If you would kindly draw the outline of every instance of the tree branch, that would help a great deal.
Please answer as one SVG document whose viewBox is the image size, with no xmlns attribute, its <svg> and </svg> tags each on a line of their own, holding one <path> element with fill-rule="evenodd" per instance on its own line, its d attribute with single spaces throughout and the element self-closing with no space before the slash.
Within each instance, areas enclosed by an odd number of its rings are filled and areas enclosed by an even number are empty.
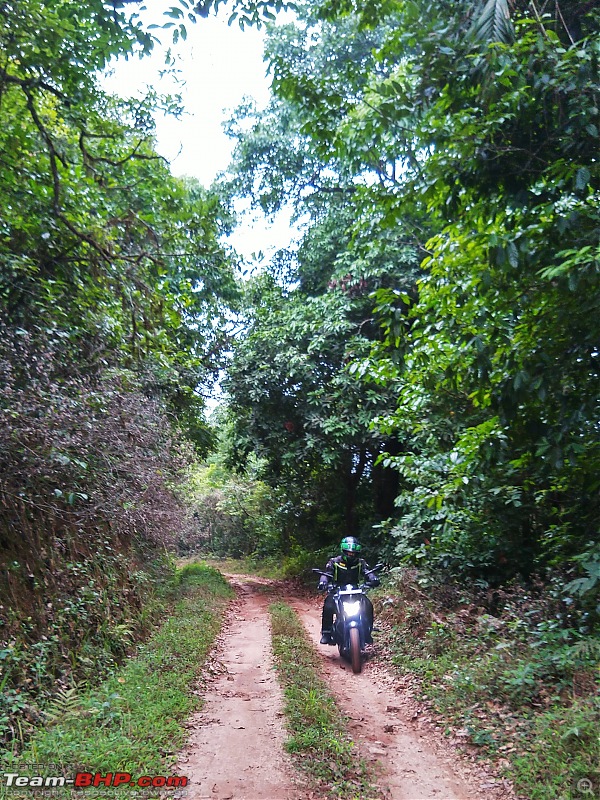
<svg viewBox="0 0 600 800">
<path fill-rule="evenodd" d="M 85 138 L 98 138 L 102 139 L 107 138 L 101 134 L 92 134 L 85 130 L 80 131 L 79 143 L 80 149 L 86 159 L 94 163 L 105 163 L 115 167 L 120 167 L 129 161 L 134 159 L 151 161 L 154 160 L 161 160 L 168 164 L 168 160 L 159 154 L 151 155 L 138 153 L 139 149 L 146 140 L 142 138 L 137 143 L 133 149 L 129 154 L 118 160 L 114 160 L 103 156 L 96 156 L 92 155 L 85 145 Z"/>
<path fill-rule="evenodd" d="M 5 83 L 12 84 L 19 86 L 25 90 L 34 89 L 39 87 L 49 92 L 64 102 L 68 102 L 68 98 L 61 92 L 53 86 L 40 78 L 20 78 L 9 73 L 7 67 L 2 67 L 0 70 L 0 81 Z"/>
</svg>

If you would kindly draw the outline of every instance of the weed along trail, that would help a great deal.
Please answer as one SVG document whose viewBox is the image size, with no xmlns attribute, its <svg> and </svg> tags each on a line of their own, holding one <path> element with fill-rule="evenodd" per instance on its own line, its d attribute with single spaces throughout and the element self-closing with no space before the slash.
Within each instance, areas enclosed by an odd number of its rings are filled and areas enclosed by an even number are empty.
<svg viewBox="0 0 600 800">
<path fill-rule="evenodd" d="M 390 800 L 511 800 L 516 800 L 509 786 L 470 764 L 462 763 L 459 754 L 446 743 L 438 733 L 423 725 L 415 712 L 414 703 L 406 697 L 402 686 L 391 679 L 377 664 L 376 658 L 366 662 L 360 674 L 353 674 L 351 666 L 340 659 L 337 647 L 318 646 L 326 679 L 342 710 L 349 718 L 349 731 L 362 757 L 374 766 L 382 796 Z M 290 599 L 290 604 L 302 620 L 312 640 L 318 643 L 321 624 L 321 598 Z"/>
<path fill-rule="evenodd" d="M 206 688 L 202 711 L 191 718 L 188 744 L 178 760 L 177 769 L 189 778 L 189 785 L 179 796 L 191 800 L 301 800 L 305 797 L 294 788 L 294 771 L 284 750 L 285 733 L 283 720 L 281 692 L 272 666 L 268 604 L 269 600 L 260 590 L 265 588 L 260 579 L 228 576 L 237 596 L 217 646 L 213 671 L 215 675 Z"/>
</svg>

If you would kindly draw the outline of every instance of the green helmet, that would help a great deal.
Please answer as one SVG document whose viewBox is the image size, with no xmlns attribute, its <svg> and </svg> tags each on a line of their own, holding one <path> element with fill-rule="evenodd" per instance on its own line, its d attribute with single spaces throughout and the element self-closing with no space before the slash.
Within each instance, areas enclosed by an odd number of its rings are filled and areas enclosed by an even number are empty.
<svg viewBox="0 0 600 800">
<path fill-rule="evenodd" d="M 358 555 L 361 551 L 362 547 L 360 543 L 356 538 L 352 537 L 345 537 L 341 542 L 340 548 L 341 548 L 342 555 Z"/>
</svg>

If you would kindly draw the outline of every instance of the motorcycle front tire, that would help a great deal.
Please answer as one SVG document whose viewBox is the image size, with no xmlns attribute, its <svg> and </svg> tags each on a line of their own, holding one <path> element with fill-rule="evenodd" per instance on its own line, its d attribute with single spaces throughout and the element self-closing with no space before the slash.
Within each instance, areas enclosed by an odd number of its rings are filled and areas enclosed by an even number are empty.
<svg viewBox="0 0 600 800">
<path fill-rule="evenodd" d="M 357 674 L 361 672 L 362 668 L 362 659 L 360 641 L 360 633 L 358 628 L 351 628 L 349 634 L 349 645 L 350 659 L 353 673 Z"/>
</svg>

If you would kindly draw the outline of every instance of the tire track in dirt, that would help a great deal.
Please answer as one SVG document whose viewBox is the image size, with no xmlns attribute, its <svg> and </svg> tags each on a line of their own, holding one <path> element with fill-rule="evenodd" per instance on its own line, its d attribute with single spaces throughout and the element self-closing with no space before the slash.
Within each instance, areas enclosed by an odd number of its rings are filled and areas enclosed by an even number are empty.
<svg viewBox="0 0 600 800">
<path fill-rule="evenodd" d="M 484 770 L 462 762 L 458 753 L 440 738 L 439 734 L 419 724 L 413 703 L 406 695 L 401 684 L 376 667 L 375 659 L 367 660 L 360 675 L 353 673 L 350 665 L 340 658 L 337 647 L 319 646 L 325 677 L 342 710 L 349 718 L 348 729 L 363 758 L 371 763 L 379 777 L 378 783 L 385 796 L 393 800 L 516 800 L 509 783 L 495 778 Z M 302 620 L 311 638 L 317 644 L 320 636 L 322 600 L 312 598 L 287 600 Z"/>
<path fill-rule="evenodd" d="M 260 592 L 262 580 L 237 576 L 227 576 L 237 595 L 212 657 L 217 659 L 217 678 L 211 680 L 203 693 L 204 701 L 202 711 L 194 715 L 189 722 L 190 738 L 177 763 L 178 774 L 188 776 L 189 786 L 178 796 L 189 800 L 302 800 L 307 797 L 295 788 L 295 771 L 283 748 L 285 737 L 282 708 L 282 695 L 273 666 L 270 643 L 270 616 L 268 610 L 269 600 Z"/>
</svg>

